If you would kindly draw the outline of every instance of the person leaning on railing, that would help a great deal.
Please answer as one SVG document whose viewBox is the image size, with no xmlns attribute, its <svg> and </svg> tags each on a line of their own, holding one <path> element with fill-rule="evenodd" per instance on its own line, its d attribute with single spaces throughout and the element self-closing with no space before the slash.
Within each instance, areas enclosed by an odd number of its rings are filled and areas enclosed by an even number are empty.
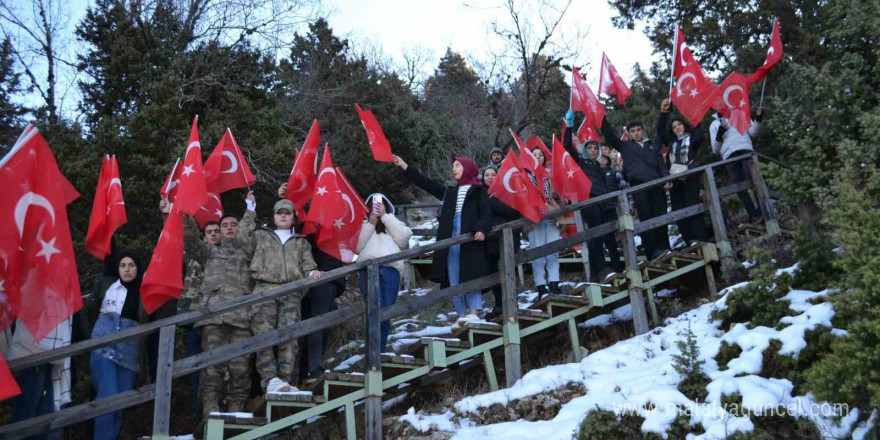
<svg viewBox="0 0 880 440">
<path fill-rule="evenodd" d="M 425 176 L 398 156 L 394 156 L 394 163 L 403 170 L 405 178 L 442 201 L 438 224 L 437 237 L 438 241 L 464 234 L 474 233 L 474 241 L 435 251 L 431 269 L 431 280 L 440 284 L 444 288 L 479 278 L 487 274 L 485 239 L 491 228 L 492 217 L 486 190 L 480 182 L 478 168 L 471 159 L 457 157 L 452 160 L 452 176 L 456 182 L 456 186 L 446 186 Z M 458 328 L 466 321 L 480 321 L 479 313 L 483 307 L 481 291 L 474 291 L 453 299 L 453 303 L 459 318 L 453 327 Z"/>
<path fill-rule="evenodd" d="M 672 174 L 677 174 L 697 166 L 695 162 L 698 150 L 702 147 L 704 140 L 703 128 L 698 124 L 692 127 L 683 117 L 677 116 L 670 118 L 671 103 L 668 98 L 662 101 L 656 128 L 658 139 L 670 149 L 666 157 L 666 164 Z M 696 175 L 691 175 L 682 180 L 675 180 L 669 192 L 673 211 L 679 210 L 694 205 L 702 203 L 700 196 L 701 186 L 700 177 Z M 698 241 L 705 241 L 707 237 L 702 215 L 689 217 L 676 221 L 684 242 L 691 245 Z"/>
<path fill-rule="evenodd" d="M 377 192 L 367 197 L 366 203 L 371 210 L 361 229 L 356 249 L 359 261 L 382 257 L 396 253 L 408 248 L 412 230 L 405 224 L 396 218 L 394 206 L 388 198 Z M 404 260 L 398 260 L 385 265 L 379 266 L 379 299 L 380 307 L 384 308 L 396 303 L 400 282 L 400 275 L 404 268 Z M 381 340 L 381 352 L 386 352 L 387 341 L 390 331 L 390 322 L 382 321 L 380 326 Z M 367 279 L 367 270 L 362 268 L 359 272 L 359 286 L 362 294 L 365 298 L 368 292 Z"/>
</svg>

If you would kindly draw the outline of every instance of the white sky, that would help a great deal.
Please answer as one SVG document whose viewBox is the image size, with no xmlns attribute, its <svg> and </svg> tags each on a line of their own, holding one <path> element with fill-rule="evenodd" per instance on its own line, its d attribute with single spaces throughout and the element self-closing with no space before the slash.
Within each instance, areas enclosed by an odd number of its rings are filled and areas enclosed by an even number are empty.
<svg viewBox="0 0 880 440">
<path fill-rule="evenodd" d="M 501 47 L 500 39 L 491 33 L 491 22 L 496 21 L 505 23 L 508 18 L 504 6 L 505 0 L 324 0 L 325 15 L 334 33 L 348 38 L 354 47 L 377 46 L 398 66 L 403 65 L 404 50 L 420 47 L 428 50 L 432 57 L 425 67 L 425 73 L 430 74 L 448 47 L 470 59 L 486 60 Z M 650 42 L 639 27 L 634 31 L 615 29 L 610 20 L 614 14 L 606 0 L 574 0 L 561 25 L 564 35 L 573 35 L 576 26 L 587 36 L 580 42 L 582 51 L 575 60 L 565 60 L 564 63 L 579 66 L 589 63 L 591 68 L 581 70 L 592 89 L 597 87 L 601 53 L 605 51 L 623 77 L 629 82 L 634 64 L 638 62 L 647 69 L 652 59 Z M 74 28 L 85 15 L 86 5 L 91 4 L 91 0 L 68 0 L 67 32 L 62 41 L 68 59 L 83 48 L 73 35 Z M 75 72 L 60 72 L 59 94 L 63 94 L 62 111 L 71 117 L 80 94 L 73 84 Z M 34 93 L 24 99 L 28 104 L 40 103 L 39 97 Z M 519 4 L 531 6 L 537 4 L 537 0 L 518 0 Z M 525 13 L 528 19 L 537 21 L 537 13 Z M 556 0 L 559 5 L 566 0 Z"/>
</svg>

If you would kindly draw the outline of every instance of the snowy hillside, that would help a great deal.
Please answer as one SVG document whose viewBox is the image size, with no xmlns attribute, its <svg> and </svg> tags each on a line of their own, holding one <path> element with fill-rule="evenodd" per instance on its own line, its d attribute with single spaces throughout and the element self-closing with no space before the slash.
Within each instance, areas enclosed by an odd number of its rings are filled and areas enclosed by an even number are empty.
<svg viewBox="0 0 880 440">
<path fill-rule="evenodd" d="M 695 440 L 723 439 L 736 432 L 751 432 L 755 424 L 742 410 L 768 415 L 782 405 L 786 413 L 798 419 L 807 418 L 814 423 L 824 438 L 863 438 L 867 429 L 855 425 L 859 417 L 859 409 L 814 401 L 810 395 L 792 395 L 793 383 L 785 378 L 761 377 L 763 351 L 774 341 L 782 345 L 779 354 L 797 356 L 807 345 L 805 332 L 822 327 L 829 328 L 834 336 L 846 335 L 845 331 L 832 328 L 833 306 L 827 301 L 828 291 L 819 292 L 792 290 L 784 299 L 790 301 L 791 316 L 782 317 L 776 329 L 760 326 L 750 329 L 743 323 L 733 324 L 727 332 L 721 330 L 721 322 L 712 318 L 712 311 L 726 308 L 727 299 L 747 282 L 723 290 L 721 299 L 666 321 L 664 326 L 591 354 L 579 363 L 550 366 L 529 372 L 512 388 L 466 398 L 456 403 L 453 409 L 442 414 L 420 414 L 411 409 L 399 421 L 411 424 L 419 432 L 448 431 L 455 440 L 498 438 L 511 439 L 569 440 L 576 436 L 580 425 L 588 413 L 601 409 L 619 414 L 635 412 L 644 419 L 640 430 L 664 435 L 676 418 L 683 413 L 690 416 L 690 423 L 699 434 L 689 434 L 687 438 Z M 550 420 L 527 421 L 522 420 L 478 426 L 474 421 L 479 413 L 496 404 L 505 405 L 515 400 L 527 398 L 573 384 L 581 384 L 587 392 L 563 405 L 557 415 Z M 673 356 L 681 353 L 676 343 L 682 340 L 688 329 L 695 335 L 703 370 L 709 377 L 705 402 L 693 401 L 676 389 L 683 378 L 673 367 Z M 720 368 L 715 358 L 723 344 L 738 346 L 742 352 Z M 737 408 L 730 408 L 730 396 L 741 395 Z"/>
</svg>

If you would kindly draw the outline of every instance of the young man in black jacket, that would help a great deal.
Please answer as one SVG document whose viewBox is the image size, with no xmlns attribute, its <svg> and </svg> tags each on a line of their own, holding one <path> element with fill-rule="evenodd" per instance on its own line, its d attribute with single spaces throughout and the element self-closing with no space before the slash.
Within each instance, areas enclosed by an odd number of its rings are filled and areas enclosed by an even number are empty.
<svg viewBox="0 0 880 440">
<path fill-rule="evenodd" d="M 626 129 L 630 140 L 622 141 L 605 118 L 603 118 L 601 129 L 606 142 L 620 153 L 623 158 L 624 171 L 628 184 L 632 187 L 657 179 L 668 176 L 670 172 L 663 161 L 660 145 L 655 144 L 644 136 L 644 124 L 639 121 L 633 121 L 627 124 Z M 645 221 L 667 213 L 667 206 L 665 190 L 671 189 L 671 181 L 663 187 L 655 187 L 633 193 L 634 202 L 640 221 Z M 657 258 L 670 251 L 667 227 L 663 226 L 640 234 L 649 259 Z"/>
<path fill-rule="evenodd" d="M 606 194 L 605 178 L 597 160 L 590 157 L 586 151 L 589 146 L 585 145 L 585 156 L 581 156 L 574 147 L 573 140 L 574 113 L 570 108 L 565 117 L 565 130 L 563 134 L 563 145 L 566 150 L 592 182 L 590 193 L 591 198 Z M 607 248 L 613 263 L 619 260 L 616 242 L 612 233 L 589 241 L 588 246 L 591 273 L 595 276 L 597 282 L 604 282 L 614 273 L 609 267 L 605 259 L 603 243 Z M 581 210 L 581 214 L 588 227 L 595 227 L 607 222 L 615 220 L 616 216 L 608 216 L 602 206 L 594 205 Z M 598 158 L 599 143 L 592 141 L 594 145 Z"/>
</svg>

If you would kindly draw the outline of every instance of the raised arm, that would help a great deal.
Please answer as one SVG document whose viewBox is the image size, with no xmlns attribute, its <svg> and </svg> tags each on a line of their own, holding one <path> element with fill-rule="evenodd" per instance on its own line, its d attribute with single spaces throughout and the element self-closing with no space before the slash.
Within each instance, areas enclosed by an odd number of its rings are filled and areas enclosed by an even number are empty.
<svg viewBox="0 0 880 440">
<path fill-rule="evenodd" d="M 710 125 L 709 131 L 711 147 L 714 153 L 720 154 L 722 143 L 723 145 L 723 131 L 724 129 L 721 124 L 720 120 L 716 119 Z"/>
<path fill-rule="evenodd" d="M 435 197 L 438 199 L 443 200 L 446 191 L 446 187 L 440 183 L 433 180 L 425 176 L 415 168 L 410 166 L 398 156 L 394 155 L 394 163 L 403 171 L 404 175 L 409 181 Z"/>
<path fill-rule="evenodd" d="M 668 98 L 661 103 L 661 110 L 658 116 L 656 128 L 656 133 L 658 138 L 663 145 L 669 146 L 673 140 L 670 134 L 669 127 L 669 118 L 670 106 Z"/>
<path fill-rule="evenodd" d="M 185 253 L 188 258 L 193 260 L 204 266 L 210 254 L 210 245 L 201 240 L 199 236 L 200 232 L 197 224 L 191 216 L 184 215 L 184 243 Z"/>
<path fill-rule="evenodd" d="M 247 208 L 239 223 L 238 233 L 235 239 L 236 244 L 244 250 L 248 256 L 248 258 L 252 258 L 256 247 L 255 232 L 256 228 L 255 215 L 255 200 L 252 193 L 248 193 L 248 199 Z"/>
<path fill-rule="evenodd" d="M 601 128 L 602 133 L 606 143 L 610 146 L 619 151 L 623 151 L 622 150 L 623 143 L 615 132 L 615 131 L 608 122 L 607 118 L 603 118 Z"/>
</svg>

